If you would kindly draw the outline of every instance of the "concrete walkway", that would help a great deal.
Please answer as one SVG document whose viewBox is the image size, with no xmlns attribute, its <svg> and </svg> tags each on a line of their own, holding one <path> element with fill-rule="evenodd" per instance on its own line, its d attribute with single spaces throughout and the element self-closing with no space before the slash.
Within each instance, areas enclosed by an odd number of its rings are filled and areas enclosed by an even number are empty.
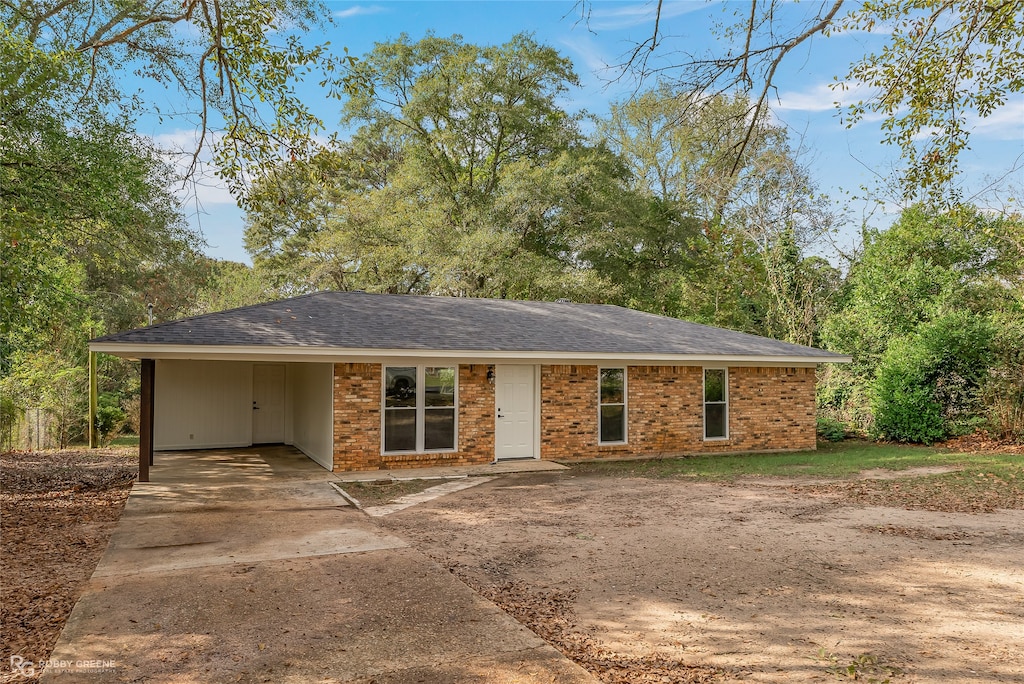
<svg viewBox="0 0 1024 684">
<path fill-rule="evenodd" d="M 491 603 L 482 598 L 398 537 L 385 533 L 373 520 L 348 504 L 329 483 L 339 479 L 289 447 L 157 454 L 151 483 L 136 483 L 110 544 L 60 636 L 42 681 L 253 682 L 592 682 L 596 680 Z"/>
<path fill-rule="evenodd" d="M 567 466 L 555 462 L 536 459 L 519 459 L 494 462 L 482 465 L 462 466 L 442 466 L 407 469 L 336 473 L 335 480 L 339 482 L 353 482 L 383 480 L 402 480 L 432 478 L 477 477 L 514 473 L 557 471 L 568 470 Z"/>
</svg>

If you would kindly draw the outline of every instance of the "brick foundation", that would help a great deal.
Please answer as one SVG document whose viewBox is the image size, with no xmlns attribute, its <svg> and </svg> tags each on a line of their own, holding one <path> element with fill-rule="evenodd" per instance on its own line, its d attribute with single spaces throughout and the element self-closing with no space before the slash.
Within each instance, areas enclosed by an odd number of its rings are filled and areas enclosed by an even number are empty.
<svg viewBox="0 0 1024 684">
<path fill-rule="evenodd" d="M 815 445 L 815 368 L 729 368 L 729 439 L 704 441 L 703 437 L 703 369 L 699 366 L 629 366 L 627 374 L 627 444 L 598 445 L 598 367 L 589 365 L 543 365 L 541 369 L 540 414 L 541 458 L 553 460 L 576 460 L 702 453 L 814 449 Z M 492 365 L 459 365 L 458 451 L 443 453 L 381 455 L 381 364 L 339 363 L 334 368 L 334 471 L 344 471 L 490 463 L 494 457 L 494 389 L 485 378 Z"/>
</svg>

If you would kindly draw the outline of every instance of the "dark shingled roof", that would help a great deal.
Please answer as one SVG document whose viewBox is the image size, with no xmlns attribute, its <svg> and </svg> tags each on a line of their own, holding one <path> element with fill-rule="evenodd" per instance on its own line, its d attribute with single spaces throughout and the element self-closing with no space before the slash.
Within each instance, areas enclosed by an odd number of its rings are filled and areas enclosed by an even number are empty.
<svg viewBox="0 0 1024 684">
<path fill-rule="evenodd" d="M 96 343 L 122 343 L 131 347 L 147 344 L 407 350 L 447 350 L 477 352 L 538 352 L 725 356 L 801 357 L 843 360 L 842 356 L 817 349 L 609 305 L 377 294 L 358 292 L 321 292 L 284 300 L 178 320 L 97 338 Z"/>
</svg>

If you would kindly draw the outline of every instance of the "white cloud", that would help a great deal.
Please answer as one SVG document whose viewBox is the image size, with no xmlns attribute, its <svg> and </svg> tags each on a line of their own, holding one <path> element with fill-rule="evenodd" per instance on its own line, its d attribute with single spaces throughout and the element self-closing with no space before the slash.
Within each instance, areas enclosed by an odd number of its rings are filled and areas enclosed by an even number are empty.
<svg viewBox="0 0 1024 684">
<path fill-rule="evenodd" d="M 802 91 L 780 91 L 772 104 L 773 108 L 780 111 L 794 111 L 819 112 L 834 109 L 838 93 L 828 84 L 818 84 Z"/>
<path fill-rule="evenodd" d="M 1016 141 L 1019 147 L 1024 151 L 1024 98 L 1015 98 L 1002 106 L 987 117 L 982 117 L 973 112 L 966 116 L 965 128 L 972 136 L 992 140 L 1009 140 Z M 942 133 L 942 129 L 934 127 L 926 127 L 913 136 L 914 141 L 924 141 Z"/>
<path fill-rule="evenodd" d="M 844 107 L 870 97 L 870 89 L 862 84 L 838 84 L 830 82 L 816 84 L 802 90 L 779 91 L 771 103 L 773 108 L 780 111 L 822 112 L 835 109 L 837 105 Z"/>
<path fill-rule="evenodd" d="M 584 19 L 588 27 L 594 30 L 609 30 L 622 29 L 653 22 L 657 11 L 658 3 L 654 1 L 648 1 L 610 8 L 604 8 L 596 5 Z M 661 8 L 661 21 L 694 12 L 707 10 L 708 3 L 700 0 L 665 1 Z"/>
<path fill-rule="evenodd" d="M 559 42 L 580 57 L 585 66 L 593 73 L 600 74 L 608 70 L 610 65 L 596 41 L 589 35 L 576 35 L 563 38 Z"/>
<path fill-rule="evenodd" d="M 390 11 L 382 6 L 376 5 L 365 6 L 361 5 L 355 5 L 345 9 L 334 12 L 333 16 L 337 18 L 350 18 L 359 16 L 374 15 Z"/>
<path fill-rule="evenodd" d="M 189 178 L 175 187 L 175 193 L 185 206 L 197 204 L 201 207 L 226 204 L 235 205 L 236 201 L 221 178 L 215 173 L 215 169 L 211 162 L 211 145 L 216 142 L 217 133 L 210 133 Z M 199 141 L 197 129 L 177 129 L 171 131 L 160 133 L 151 137 L 155 146 L 166 162 L 170 164 L 180 178 L 185 178 L 189 173 Z"/>
<path fill-rule="evenodd" d="M 1016 97 L 1008 102 L 984 119 L 974 114 L 968 121 L 968 126 L 972 131 L 974 135 L 999 140 L 1014 140 L 1024 145 L 1024 97 Z"/>
</svg>

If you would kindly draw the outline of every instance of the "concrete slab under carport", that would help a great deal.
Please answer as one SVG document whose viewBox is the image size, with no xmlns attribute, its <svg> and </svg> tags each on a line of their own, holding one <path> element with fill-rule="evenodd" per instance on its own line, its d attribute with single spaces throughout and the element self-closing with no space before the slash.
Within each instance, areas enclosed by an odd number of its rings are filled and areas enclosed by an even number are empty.
<svg viewBox="0 0 1024 684">
<path fill-rule="evenodd" d="M 43 682 L 143 680 L 156 682 L 263 681 L 282 682 L 413 681 L 436 682 L 592 682 L 596 680 L 462 582 L 349 505 L 329 484 L 335 477 L 310 461 L 313 470 L 301 466 L 302 455 L 279 448 L 229 456 L 190 451 L 161 461 L 153 482 L 136 484 L 106 553 L 67 622 L 50 659 L 69 663 L 67 669 L 47 669 Z"/>
<path fill-rule="evenodd" d="M 154 462 L 150 469 L 150 483 L 138 483 L 145 486 L 158 485 L 218 486 L 249 485 L 256 483 L 277 483 L 289 480 L 330 480 L 332 476 L 330 471 L 326 469 L 294 447 L 282 445 L 254 445 L 256 446 L 182 451 L 158 451 L 154 453 Z"/>
</svg>

